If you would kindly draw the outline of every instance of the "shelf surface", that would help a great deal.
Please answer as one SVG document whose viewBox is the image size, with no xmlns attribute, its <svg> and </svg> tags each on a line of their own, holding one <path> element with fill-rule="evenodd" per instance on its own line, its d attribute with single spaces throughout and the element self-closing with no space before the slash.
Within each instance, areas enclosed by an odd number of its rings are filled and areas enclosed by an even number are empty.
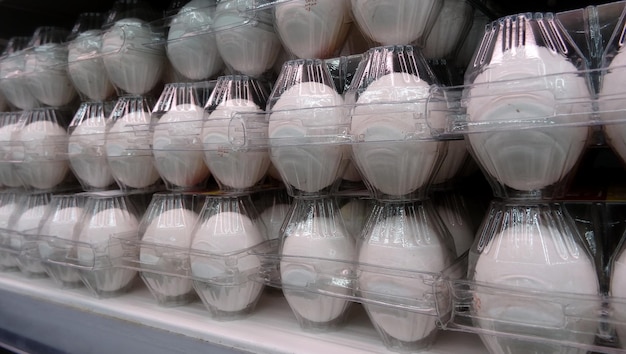
<svg viewBox="0 0 626 354">
<path fill-rule="evenodd" d="M 0 273 L 0 335 L 0 341 L 18 338 L 25 342 L 7 343 L 18 348 L 22 346 L 37 346 L 50 348 L 63 352 L 101 353 L 122 352 L 179 353 L 201 352 L 222 353 L 329 353 L 333 352 L 350 353 L 392 353 L 386 350 L 362 308 L 356 305 L 347 324 L 336 331 L 319 333 L 304 332 L 300 329 L 284 298 L 277 292 L 265 293 L 253 314 L 242 320 L 221 322 L 211 319 L 208 312 L 199 301 L 182 307 L 164 308 L 157 305 L 146 288 L 140 283 L 129 293 L 116 298 L 106 299 L 94 299 L 85 288 L 73 289 L 60 289 L 49 279 L 26 279 L 19 273 Z M 427 354 L 486 353 L 485 349 L 477 335 L 454 332 L 442 332 L 431 350 L 423 352 Z"/>
</svg>

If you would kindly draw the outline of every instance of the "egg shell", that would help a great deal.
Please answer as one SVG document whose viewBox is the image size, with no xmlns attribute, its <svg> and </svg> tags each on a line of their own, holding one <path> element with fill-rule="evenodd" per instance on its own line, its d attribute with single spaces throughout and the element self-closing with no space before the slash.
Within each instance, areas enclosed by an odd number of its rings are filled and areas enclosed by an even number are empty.
<svg viewBox="0 0 626 354">
<path fill-rule="evenodd" d="M 19 165 L 19 174 L 24 183 L 37 189 L 46 190 L 51 189 L 60 184 L 65 180 L 69 170 L 69 164 L 66 156 L 68 136 L 65 129 L 55 122 L 49 121 L 34 121 L 23 128 L 19 134 L 18 141 L 22 144 L 25 155 L 25 161 Z"/>
<path fill-rule="evenodd" d="M 626 107 L 622 98 L 625 91 L 623 78 L 625 74 L 622 72 L 626 71 L 626 51 L 618 51 L 608 66 L 608 70 L 602 78 L 602 87 L 599 100 L 600 108 L 603 112 L 600 116 L 604 121 L 610 122 L 611 121 L 620 123 L 618 124 L 604 125 L 604 132 L 609 144 L 622 160 L 626 162 L 626 124 L 621 122 L 624 116 L 623 112 Z"/>
<path fill-rule="evenodd" d="M 274 166 L 279 170 L 284 181 L 292 185 L 297 189 L 309 193 L 317 192 L 333 184 L 337 179 L 346 163 L 345 149 L 339 145 L 315 144 L 289 145 L 281 146 L 281 139 L 287 139 L 291 141 L 297 138 L 307 136 L 307 129 L 314 128 L 325 128 L 331 131 L 336 131 L 338 127 L 345 123 L 344 111 L 341 107 L 344 99 L 332 88 L 321 83 L 313 82 L 303 82 L 294 85 L 282 93 L 272 108 L 272 112 L 269 118 L 269 135 L 271 147 L 271 159 Z"/>
<path fill-rule="evenodd" d="M 67 105 L 77 96 L 73 84 L 68 75 L 67 68 L 68 53 L 66 45 L 54 44 L 48 44 L 40 47 L 36 47 L 32 55 L 27 55 L 25 69 L 28 72 L 27 77 L 28 88 L 35 98 L 43 104 L 48 106 L 59 107 Z"/>
<path fill-rule="evenodd" d="M 323 217 L 315 217 L 311 222 L 312 226 L 299 227 L 295 226 L 293 231 L 285 235 L 282 247 L 280 267 L 281 279 L 283 286 L 311 286 L 320 277 L 327 277 L 331 275 L 340 276 L 347 271 L 352 271 L 352 263 L 355 259 L 356 253 L 354 242 L 350 235 L 341 227 L 333 228 L 332 235 L 323 235 L 317 230 L 325 230 L 329 228 L 325 225 L 333 225 L 333 221 Z M 291 309 L 301 317 L 311 322 L 324 323 L 333 321 L 341 317 L 349 306 L 349 301 L 336 297 L 300 291 L 284 289 L 284 294 Z M 344 295 L 351 295 L 351 289 L 346 288 L 342 289 L 335 286 L 331 291 Z M 302 259 L 297 257 L 307 257 Z"/>
<path fill-rule="evenodd" d="M 69 161 L 76 176 L 83 184 L 95 189 L 101 189 L 110 186 L 114 181 L 104 150 L 106 135 L 106 123 L 102 117 L 98 118 L 96 117 L 84 120 L 81 124 L 77 126 L 69 137 L 68 148 Z"/>
<path fill-rule="evenodd" d="M 235 189 L 247 189 L 252 187 L 262 180 L 269 168 L 270 158 L 267 149 L 255 149 L 236 151 L 227 148 L 232 145 L 229 139 L 230 121 L 236 112 L 259 113 L 263 112 L 252 100 L 228 100 L 217 106 L 204 123 L 202 131 L 204 145 L 209 149 L 205 151 L 204 158 L 206 163 L 213 175 L 222 185 Z M 217 146 L 225 148 L 213 149 Z"/>
<path fill-rule="evenodd" d="M 68 45 L 68 73 L 76 89 L 83 94 L 87 96 L 90 100 L 101 101 L 113 95 L 115 90 L 109 79 L 100 51 L 100 46 L 102 43 L 102 34 L 89 34 L 81 35 Z M 91 49 L 88 53 L 84 53 L 85 49 Z"/>
<path fill-rule="evenodd" d="M 172 184 L 183 188 L 196 186 L 208 178 L 210 173 L 203 160 L 203 153 L 200 149 L 199 141 L 204 111 L 202 107 L 188 104 L 183 104 L 175 107 L 163 115 L 156 124 L 152 140 L 153 154 L 155 159 L 154 164 L 162 178 Z"/>
</svg>

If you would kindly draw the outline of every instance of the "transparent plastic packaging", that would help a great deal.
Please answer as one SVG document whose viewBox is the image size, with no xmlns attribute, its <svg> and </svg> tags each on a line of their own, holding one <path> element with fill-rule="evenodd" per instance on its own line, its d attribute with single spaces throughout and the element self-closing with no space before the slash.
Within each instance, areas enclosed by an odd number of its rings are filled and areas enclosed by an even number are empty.
<svg viewBox="0 0 626 354">
<path fill-rule="evenodd" d="M 277 241 L 281 236 L 281 228 L 288 215 L 292 205 L 292 201 L 284 189 L 275 190 L 271 189 L 256 193 L 252 196 L 255 207 L 259 213 L 259 217 L 265 226 L 267 231 L 267 239 L 271 241 Z"/>
<path fill-rule="evenodd" d="M 101 49 L 104 66 L 112 84 L 120 90 L 130 95 L 143 95 L 151 91 L 159 82 L 166 65 L 166 57 L 164 45 L 164 36 L 163 29 L 153 25 L 151 21 L 156 19 L 155 13 L 146 2 L 140 1 L 117 0 L 109 14 L 104 26 Z"/>
<path fill-rule="evenodd" d="M 254 127 L 259 134 L 253 138 L 264 143 L 267 138 L 267 124 L 264 113 L 269 93 L 265 84 L 247 76 L 234 75 L 218 77 L 216 87 L 204 108 L 209 112 L 202 127 L 202 141 L 204 148 L 204 160 L 222 190 L 235 191 L 243 191 L 248 190 L 263 183 L 270 164 L 270 157 L 267 146 L 238 146 L 239 142 L 248 139 L 246 127 Z M 239 129 L 239 120 L 243 128 Z"/>
<path fill-rule="evenodd" d="M 103 20 L 103 14 L 99 13 L 82 13 L 79 17 L 72 31 L 68 45 L 68 73 L 77 91 L 82 95 L 83 101 L 104 101 L 110 98 L 116 93 L 113 85 L 110 81 L 104 65 L 101 48 L 102 44 L 102 32 L 101 27 Z"/>
<path fill-rule="evenodd" d="M 107 125 L 109 121 L 109 116 L 113 108 L 114 102 L 83 102 L 76 112 L 69 127 L 69 136 L 67 149 L 70 166 L 75 175 L 80 182 L 84 190 L 104 190 L 109 188 L 115 184 L 111 170 L 108 164 L 105 148 L 106 134 Z"/>
<path fill-rule="evenodd" d="M 569 214 L 560 204 L 548 203 L 501 202 L 497 201 L 492 203 L 489 213 L 481 226 L 470 252 L 468 277 L 471 281 L 458 283 L 455 308 L 465 309 L 466 313 L 458 317 L 459 322 L 468 321 L 476 328 L 486 346 L 494 352 L 525 353 L 529 352 L 572 353 L 586 353 L 584 346 L 593 344 L 598 326 L 601 305 L 599 283 L 594 263 Z M 568 348 L 567 343 L 579 344 L 578 348 Z"/>
<path fill-rule="evenodd" d="M 61 186 L 72 184 L 73 176 L 70 170 L 67 153 L 68 141 L 67 129 L 70 119 L 69 112 L 50 108 L 38 108 L 24 112 L 22 126 L 15 139 L 18 144 L 18 154 L 23 156 L 21 162 L 16 165 L 18 175 L 25 186 L 40 190 L 53 190 Z"/>
<path fill-rule="evenodd" d="M 357 246 L 358 252 L 358 285 L 357 289 L 362 297 L 371 301 L 382 294 L 388 297 L 396 296 L 415 300 L 422 312 L 407 312 L 403 309 L 395 309 L 368 303 L 364 304 L 369 316 L 386 346 L 397 350 L 410 351 L 428 348 L 434 341 L 437 331 L 437 317 L 431 314 L 436 308 L 432 279 L 426 276 L 409 279 L 405 277 L 378 273 L 375 269 L 379 266 L 424 273 L 439 273 L 451 265 L 456 255 L 453 242 L 432 205 L 429 201 L 413 203 L 378 203 L 374 208 Z"/>
<path fill-rule="evenodd" d="M 133 96 L 125 96 L 120 98 L 116 104 L 110 117 L 106 134 L 105 150 L 107 158 L 113 177 L 121 189 L 145 189 L 155 186 L 160 180 L 158 172 L 154 165 L 154 158 L 151 151 L 152 135 L 150 130 L 151 116 L 153 101 L 149 97 Z"/>
<path fill-rule="evenodd" d="M 274 5 L 274 26 L 286 50 L 296 57 L 306 59 L 316 58 L 321 59 L 334 57 L 343 46 L 352 24 L 351 5 L 349 0 L 321 0 L 314 2 L 302 0 L 292 0 L 288 1 L 278 2 Z"/>
<path fill-rule="evenodd" d="M 126 254 L 133 256 L 125 258 L 125 264 L 130 268 L 139 270 L 141 278 L 157 301 L 159 305 L 168 307 L 183 305 L 196 299 L 196 294 L 193 287 L 190 271 L 189 250 L 192 239 L 192 233 L 199 217 L 198 213 L 202 205 L 202 196 L 184 193 L 155 193 L 140 223 L 139 230 L 140 241 L 124 239 L 122 243 Z"/>
<path fill-rule="evenodd" d="M 337 326 L 345 320 L 351 302 L 343 297 L 354 295 L 351 280 L 355 271 L 353 262 L 356 258 L 356 249 L 354 240 L 345 227 L 340 210 L 334 198 L 325 198 L 295 199 L 288 217 L 285 221 L 279 252 L 280 262 L 279 266 L 281 286 L 288 303 L 302 328 L 309 330 L 327 330 Z"/>
<path fill-rule="evenodd" d="M 448 58 L 453 56 L 459 48 L 466 36 L 472 24 L 474 10 L 470 0 L 442 0 L 443 5 L 425 42 L 423 50 L 423 55 L 427 58 Z"/>
<path fill-rule="evenodd" d="M 456 256 L 460 257 L 469 250 L 473 243 L 478 225 L 471 217 L 468 211 L 470 206 L 463 195 L 456 190 L 438 192 L 432 195 L 433 204 L 445 227 L 452 237 L 456 251 Z"/>
<path fill-rule="evenodd" d="M 382 1 L 378 0 L 351 0 L 354 20 L 359 26 L 362 33 L 375 43 L 379 45 L 402 45 L 415 44 L 421 46 L 428 35 L 443 5 L 444 0 L 423 0 L 417 1 L 409 0 Z"/>
<path fill-rule="evenodd" d="M 466 87 L 463 100 L 466 113 L 463 129 L 474 157 L 489 179 L 496 196 L 506 197 L 547 198 L 557 196 L 563 192 L 564 183 L 587 145 L 592 108 L 590 85 L 580 51 L 550 13 L 538 14 L 508 16 L 491 23 L 485 30 L 482 42 L 466 74 Z"/>
<path fill-rule="evenodd" d="M 43 105 L 54 107 L 61 107 L 67 105 L 73 101 L 77 95 L 72 82 L 68 74 L 68 49 L 65 41 L 69 33 L 65 29 L 54 27 L 38 27 L 35 32 L 29 44 L 30 47 L 26 53 L 25 64 L 25 73 L 28 87 L 33 96 Z"/>
<path fill-rule="evenodd" d="M 23 159 L 23 150 L 20 145 L 18 139 L 20 130 L 23 125 L 22 116 L 22 112 L 9 112 L 0 114 L 0 183 L 4 186 L 10 188 L 23 187 L 23 182 L 20 178 L 17 172 L 17 166 Z"/>
<path fill-rule="evenodd" d="M 38 238 L 36 243 L 37 249 L 37 254 L 41 260 L 46 273 L 62 288 L 73 288 L 83 286 L 79 270 L 65 264 L 67 255 L 71 250 L 73 241 L 76 234 L 76 229 L 80 226 L 83 220 L 85 196 L 81 194 L 60 194 L 51 196 L 50 201 L 46 209 L 41 223 L 36 232 Z"/>
<path fill-rule="evenodd" d="M 136 274 L 136 270 L 124 268 L 119 265 L 123 256 L 129 252 L 123 248 L 119 237 L 123 235 L 123 239 L 138 240 L 139 221 L 140 217 L 136 208 L 125 193 L 120 191 L 106 191 L 87 193 L 83 218 L 76 231 L 74 250 L 74 264 L 79 270 L 82 281 L 96 297 L 103 298 L 118 296 L 131 288 Z M 138 253 L 139 249 L 134 248 L 131 252 Z"/>
<path fill-rule="evenodd" d="M 209 97 L 214 86 L 214 82 L 200 82 L 198 83 L 175 83 L 166 85 L 152 112 L 152 150 L 155 166 L 169 190 L 182 190 L 203 187 L 210 175 L 209 170 L 203 161 L 202 131 L 203 123 L 206 114 L 203 108 Z"/>
<path fill-rule="evenodd" d="M 269 135 L 270 154 L 272 162 L 279 172 L 291 195 L 316 195 L 335 191 L 348 162 L 349 150 L 349 120 L 348 109 L 344 104 L 343 98 L 337 93 L 327 66 L 321 60 L 309 59 L 297 59 L 285 64 L 270 96 L 268 105 L 269 121 Z"/>
<path fill-rule="evenodd" d="M 626 124 L 622 123 L 624 120 L 624 98 L 623 77 L 626 70 L 626 57 L 624 48 L 625 40 L 623 33 L 626 26 L 626 18 L 625 20 L 626 6 L 621 2 L 618 2 L 610 4 L 604 5 L 604 9 L 598 6 L 598 12 L 608 11 L 608 17 L 617 22 L 605 26 L 605 28 L 613 33 L 607 34 L 609 38 L 606 44 L 606 47 L 602 55 L 600 87 L 598 98 L 598 103 L 600 112 L 600 119 L 604 124 L 603 129 L 607 142 L 619 157 L 626 162 L 626 141 L 623 134 L 626 128 Z"/>
<path fill-rule="evenodd" d="M 177 14 L 165 19 L 168 23 L 168 32 L 166 48 L 167 57 L 175 70 L 187 78 L 193 80 L 205 80 L 213 77 L 223 69 L 224 65 L 223 61 L 218 50 L 215 29 L 216 0 L 194 0 L 188 2 L 178 10 Z"/>
<path fill-rule="evenodd" d="M 358 196 L 353 197 L 346 197 L 348 198 L 339 197 L 338 202 L 340 206 L 340 211 L 346 227 L 346 229 L 356 242 L 361 238 L 361 237 L 367 221 L 374 207 L 374 204 L 372 200 L 366 197 Z"/>
<path fill-rule="evenodd" d="M 454 139 L 448 140 L 447 147 L 447 151 L 435 176 L 432 182 L 434 188 L 444 188 L 448 185 L 452 184 L 467 165 L 471 159 L 466 142 L 462 137 L 459 139 Z"/>
<path fill-rule="evenodd" d="M 351 127 L 350 132 L 356 141 L 352 144 L 352 157 L 366 184 L 375 198 L 392 200 L 418 198 L 423 198 L 426 190 L 446 153 L 447 143 L 437 138 L 445 126 L 448 112 L 448 106 L 444 92 L 438 89 L 438 80 L 421 54 L 413 46 L 388 46 L 370 49 L 363 57 L 356 75 L 345 95 L 347 104 L 353 106 L 351 110 Z"/>
<path fill-rule="evenodd" d="M 17 259 L 11 247 L 11 239 L 14 233 L 10 226 L 11 217 L 22 207 L 25 194 L 23 190 L 15 189 L 0 192 L 0 271 L 10 271 L 17 270 Z"/>
<path fill-rule="evenodd" d="M 39 103 L 29 90 L 27 79 L 25 72 L 26 54 L 30 37 L 12 37 L 9 41 L 7 47 L 0 58 L 0 89 L 5 98 L 14 106 L 19 109 L 26 110 L 39 106 Z"/>
<path fill-rule="evenodd" d="M 268 247 L 265 226 L 259 217 L 249 195 L 233 196 L 207 196 L 198 221 L 192 235 L 190 258 L 190 265 L 194 288 L 213 318 L 220 320 L 238 319 L 251 313 L 254 309 L 264 286 L 252 278 L 261 270 L 262 250 Z"/>
<path fill-rule="evenodd" d="M 274 0 L 222 0 L 217 5 L 214 23 L 216 30 L 215 34 L 219 52 L 226 65 L 234 74 L 241 74 L 253 77 L 258 77 L 270 70 L 277 59 L 282 47 L 279 39 L 274 29 L 272 9 L 267 6 L 271 4 Z"/>
<path fill-rule="evenodd" d="M 10 217 L 8 228 L 13 231 L 11 235 L 9 244 L 15 255 L 17 260 L 17 264 L 21 272 L 28 277 L 36 278 L 47 276 L 41 260 L 29 254 L 29 250 L 36 249 L 37 239 L 36 231 L 43 219 L 51 196 L 49 193 L 33 192 L 25 195 L 20 205 Z"/>
<path fill-rule="evenodd" d="M 467 68 L 473 56 L 475 51 L 480 45 L 484 32 L 485 27 L 491 20 L 479 9 L 475 9 L 473 13 L 473 19 L 471 27 L 467 29 L 467 33 L 456 54 L 456 59 L 452 61 L 456 67 L 465 69 Z"/>
</svg>

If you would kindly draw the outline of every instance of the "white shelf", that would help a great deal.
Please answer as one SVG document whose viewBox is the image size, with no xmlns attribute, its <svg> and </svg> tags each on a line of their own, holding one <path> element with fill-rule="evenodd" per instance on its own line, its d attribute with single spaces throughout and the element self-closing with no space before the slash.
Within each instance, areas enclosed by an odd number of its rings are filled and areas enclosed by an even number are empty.
<svg viewBox="0 0 626 354">
<path fill-rule="evenodd" d="M 346 326 L 334 332 L 316 333 L 305 332 L 300 329 L 284 298 L 278 293 L 264 293 L 253 315 L 241 320 L 222 322 L 212 320 L 200 301 L 183 307 L 165 308 L 159 307 L 142 284 L 129 293 L 113 299 L 95 299 L 84 289 L 59 289 L 50 279 L 26 279 L 19 273 L 0 273 L 0 320 L 0 329 L 34 340 L 40 344 L 66 352 L 84 352 L 87 348 L 90 353 L 110 353 L 121 349 L 125 352 L 192 352 L 199 351 L 217 353 L 251 352 L 256 353 L 388 353 L 361 307 L 356 305 Z M 485 349 L 477 336 L 458 332 L 441 333 L 435 345 L 427 354 L 486 353 Z M 137 351 L 129 350 L 132 345 Z"/>
</svg>

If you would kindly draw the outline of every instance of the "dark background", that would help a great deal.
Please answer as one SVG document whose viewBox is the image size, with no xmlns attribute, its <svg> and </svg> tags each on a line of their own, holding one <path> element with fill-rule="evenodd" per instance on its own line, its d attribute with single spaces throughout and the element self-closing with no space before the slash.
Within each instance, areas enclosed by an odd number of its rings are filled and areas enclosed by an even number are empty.
<svg viewBox="0 0 626 354">
<path fill-rule="evenodd" d="M 8 39 L 13 36 L 31 36 L 37 26 L 59 26 L 71 29 L 75 20 L 80 13 L 87 12 L 105 12 L 112 7 L 113 0 L 66 0 L 60 1 L 38 0 L 0 0 L 0 38 Z M 494 0 L 494 13 L 499 16 L 523 12 L 548 11 L 556 12 L 584 7 L 590 5 L 596 5 L 613 1 L 555 0 L 545 0 L 541 1 L 533 0 Z M 149 1 L 156 10 L 163 11 L 168 8 L 171 0 Z"/>
</svg>

